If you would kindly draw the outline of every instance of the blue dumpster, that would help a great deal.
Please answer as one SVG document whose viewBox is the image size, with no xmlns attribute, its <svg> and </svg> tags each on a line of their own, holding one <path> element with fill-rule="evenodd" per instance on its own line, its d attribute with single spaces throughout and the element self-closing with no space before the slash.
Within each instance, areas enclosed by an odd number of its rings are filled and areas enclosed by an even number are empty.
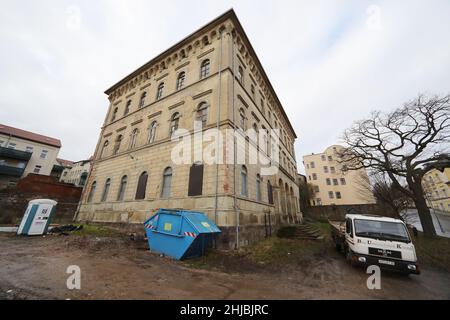
<svg viewBox="0 0 450 320">
<path fill-rule="evenodd" d="M 211 247 L 214 235 L 220 233 L 220 229 L 201 212 L 165 209 L 160 209 L 157 213 L 147 220 L 144 224 L 149 244 L 150 250 L 169 256 L 178 260 L 201 256 L 209 246 Z"/>
</svg>

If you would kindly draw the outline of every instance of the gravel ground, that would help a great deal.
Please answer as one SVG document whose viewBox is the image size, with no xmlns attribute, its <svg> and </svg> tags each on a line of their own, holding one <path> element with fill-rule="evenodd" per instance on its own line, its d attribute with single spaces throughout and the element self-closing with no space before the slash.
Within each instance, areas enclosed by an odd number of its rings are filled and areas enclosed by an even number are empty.
<svg viewBox="0 0 450 320">
<path fill-rule="evenodd" d="M 389 273 L 382 273 L 381 290 L 369 290 L 366 285 L 367 275 L 363 269 L 353 268 L 346 263 L 344 258 L 331 248 L 284 268 L 274 269 L 240 263 L 238 268 L 230 270 L 207 270 L 188 267 L 189 263 L 174 261 L 148 252 L 146 241 L 132 241 L 119 237 L 68 236 L 18 237 L 8 234 L 0 234 L 0 299 L 181 299 L 393 299 L 450 299 L 450 273 L 427 266 L 423 266 L 421 276 L 407 276 Z M 67 275 L 66 270 L 69 265 L 78 265 L 81 269 L 81 290 L 68 290 L 66 286 Z"/>
</svg>

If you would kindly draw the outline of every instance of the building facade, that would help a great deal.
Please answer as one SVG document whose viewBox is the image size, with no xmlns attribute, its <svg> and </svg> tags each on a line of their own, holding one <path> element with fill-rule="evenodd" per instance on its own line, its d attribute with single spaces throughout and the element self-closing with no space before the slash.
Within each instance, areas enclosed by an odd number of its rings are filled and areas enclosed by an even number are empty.
<svg viewBox="0 0 450 320">
<path fill-rule="evenodd" d="M 436 210 L 446 214 L 450 214 L 450 168 L 448 167 L 441 170 L 433 169 L 425 174 L 422 180 L 422 183 L 426 197 L 429 207 Z"/>
<path fill-rule="evenodd" d="M 60 178 L 61 182 L 72 184 L 76 186 L 83 187 L 85 186 L 90 169 L 91 160 L 84 160 L 76 162 L 72 163 L 72 164 L 64 169 Z"/>
<path fill-rule="evenodd" d="M 205 212 L 222 230 L 221 242 L 230 247 L 245 245 L 264 236 L 268 228 L 275 228 L 281 224 L 299 222 L 301 218 L 298 202 L 297 169 L 294 149 L 295 133 L 234 11 L 230 10 L 138 69 L 106 91 L 110 102 L 95 152 L 90 173 L 78 214 L 78 220 L 135 223 L 141 223 L 159 208 L 179 208 Z M 192 151 L 193 157 L 181 163 L 173 159 L 181 140 L 186 142 L 183 157 Z M 259 134 L 256 141 L 245 133 L 252 128 Z M 262 160 L 256 162 L 248 160 L 255 154 L 254 149 Z M 269 176 L 262 169 L 277 167 Z M 194 140 L 197 135 L 203 139 Z"/>
<path fill-rule="evenodd" d="M 15 183 L 19 179 L 26 176 L 31 173 L 49 176 L 52 172 L 58 154 L 61 147 L 60 140 L 20 129 L 0 124 L 0 178 L 4 184 Z"/>
<path fill-rule="evenodd" d="M 70 168 L 72 167 L 73 163 L 73 162 L 68 160 L 57 158 L 54 164 L 53 169 L 51 175 L 57 179 L 59 181 L 65 169 Z"/>
<path fill-rule="evenodd" d="M 346 170 L 344 165 L 339 162 L 338 153 L 342 146 L 334 145 L 327 148 L 323 153 L 308 155 L 303 157 L 307 181 L 310 185 L 310 200 L 312 206 L 335 205 L 372 204 L 376 203 L 375 199 L 371 191 L 367 174 L 364 169 L 358 170 Z"/>
</svg>

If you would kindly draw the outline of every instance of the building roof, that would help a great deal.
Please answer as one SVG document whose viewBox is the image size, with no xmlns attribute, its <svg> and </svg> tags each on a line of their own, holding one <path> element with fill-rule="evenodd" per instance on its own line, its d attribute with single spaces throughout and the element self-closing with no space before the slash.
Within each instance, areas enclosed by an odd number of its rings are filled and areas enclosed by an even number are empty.
<svg viewBox="0 0 450 320">
<path fill-rule="evenodd" d="M 72 161 L 59 158 L 58 158 L 55 160 L 63 166 L 66 167 L 72 166 L 75 163 Z"/>
<path fill-rule="evenodd" d="M 39 134 L 12 127 L 6 125 L 0 124 L 0 133 L 3 134 L 35 142 L 41 143 L 46 145 L 53 146 L 59 148 L 61 148 L 61 142 L 59 139 L 53 138 Z"/>
<path fill-rule="evenodd" d="M 201 34 L 212 26 L 217 25 L 229 19 L 231 19 L 235 25 L 236 30 L 242 34 L 242 39 L 248 47 L 249 51 L 255 58 L 255 63 L 259 68 L 263 77 L 272 93 L 275 100 L 279 105 L 282 113 L 295 138 L 297 138 L 295 131 L 291 124 L 273 87 L 263 67 L 242 26 L 233 9 L 230 9 L 221 15 L 186 37 L 171 47 L 155 57 L 148 62 L 137 69 L 121 80 L 105 91 L 105 94 L 109 95 L 116 89 L 144 71 L 151 66 L 173 51 L 177 50 L 196 37 Z"/>
<path fill-rule="evenodd" d="M 332 145 L 326 148 L 323 152 L 319 153 L 315 153 L 304 155 L 303 158 L 305 158 L 313 156 L 320 156 L 325 154 L 332 148 L 339 148 L 337 149 L 345 148 L 341 145 L 335 144 L 333 145 Z"/>
</svg>

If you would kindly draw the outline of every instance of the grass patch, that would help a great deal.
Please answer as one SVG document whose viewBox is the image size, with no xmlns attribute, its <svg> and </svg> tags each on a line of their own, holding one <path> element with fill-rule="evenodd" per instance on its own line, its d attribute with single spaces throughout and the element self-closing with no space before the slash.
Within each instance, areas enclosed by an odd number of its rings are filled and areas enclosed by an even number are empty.
<svg viewBox="0 0 450 320">
<path fill-rule="evenodd" d="M 116 237 L 120 235 L 119 231 L 118 231 L 114 229 L 99 225 L 84 224 L 82 229 L 77 231 L 71 232 L 69 233 L 73 235 L 83 236 L 87 236 L 106 237 Z M 74 224 L 77 226 L 79 225 Z"/>
<path fill-rule="evenodd" d="M 278 265 L 283 264 L 288 264 L 298 259 L 301 259 L 311 255 L 317 254 L 323 251 L 324 245 L 323 241 L 289 239 L 276 237 L 271 237 L 254 245 L 248 249 L 248 258 L 256 263 L 263 264 L 274 264 Z"/>
<path fill-rule="evenodd" d="M 296 230 L 296 226 L 288 226 L 280 229 L 275 235 L 250 246 L 245 247 L 238 251 L 227 251 L 209 250 L 205 256 L 188 260 L 183 262 L 189 267 L 203 269 L 214 270 L 218 270 L 226 272 L 241 272 L 245 273 L 258 272 L 269 272 L 276 270 L 298 268 L 298 265 L 310 260 L 311 256 L 324 254 L 329 247 L 329 242 L 326 238 L 323 240 L 312 240 L 290 239 L 290 236 L 294 235 Z M 315 227 L 326 237 L 329 233 L 329 228 L 326 223 L 319 223 Z"/>
<path fill-rule="evenodd" d="M 429 238 L 425 237 L 422 233 L 419 233 L 419 237 L 414 239 L 414 243 L 419 260 L 419 262 L 422 261 L 426 263 L 450 272 L 450 239 L 441 237 L 433 238 Z"/>
</svg>

